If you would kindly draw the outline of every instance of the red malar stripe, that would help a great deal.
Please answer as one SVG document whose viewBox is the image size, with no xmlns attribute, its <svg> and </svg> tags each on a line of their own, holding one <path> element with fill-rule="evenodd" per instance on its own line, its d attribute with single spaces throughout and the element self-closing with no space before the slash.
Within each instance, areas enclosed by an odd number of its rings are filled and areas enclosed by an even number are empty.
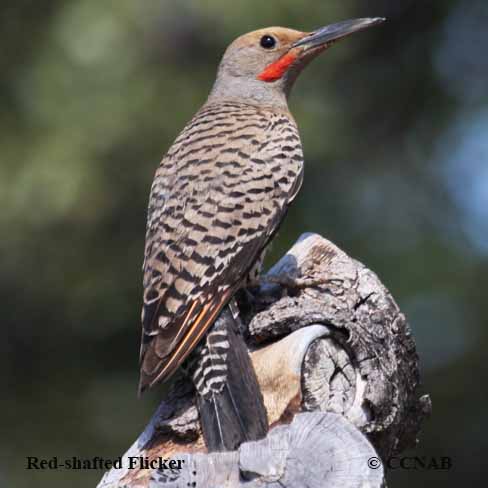
<svg viewBox="0 0 488 488">
<path fill-rule="evenodd" d="M 275 81 L 281 78 L 290 66 L 295 60 L 297 56 L 292 53 L 288 53 L 276 61 L 265 68 L 262 73 L 258 74 L 258 79 L 263 81 L 270 82 Z"/>
</svg>

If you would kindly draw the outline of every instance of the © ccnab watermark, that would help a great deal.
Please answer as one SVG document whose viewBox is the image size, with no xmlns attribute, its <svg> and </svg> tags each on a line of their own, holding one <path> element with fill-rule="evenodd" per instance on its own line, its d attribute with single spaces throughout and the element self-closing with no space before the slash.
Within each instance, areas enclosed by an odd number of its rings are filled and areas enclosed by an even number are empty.
<svg viewBox="0 0 488 488">
<path fill-rule="evenodd" d="M 393 457 L 387 459 L 385 464 L 379 457 L 369 457 L 367 464 L 370 469 L 378 469 L 381 465 L 390 470 L 397 470 L 397 469 L 418 471 L 429 470 L 447 471 L 453 466 L 452 459 L 447 456 L 436 457 L 422 456 L 415 456 Z"/>
</svg>

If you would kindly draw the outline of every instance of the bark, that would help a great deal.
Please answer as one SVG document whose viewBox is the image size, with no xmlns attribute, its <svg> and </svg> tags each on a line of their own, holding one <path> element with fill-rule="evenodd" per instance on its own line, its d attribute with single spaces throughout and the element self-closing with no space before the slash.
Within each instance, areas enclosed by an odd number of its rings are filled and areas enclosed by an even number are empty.
<svg viewBox="0 0 488 488">
<path fill-rule="evenodd" d="M 271 430 L 265 440 L 243 444 L 237 452 L 207 454 L 201 435 L 192 386 L 181 373 L 148 425 L 123 458 L 124 467 L 106 473 L 98 488 L 132 487 L 150 487 L 181 488 L 189 486 L 217 488 L 299 487 L 304 486 L 322 488 L 372 486 L 384 486 L 384 469 L 375 458 L 386 459 L 416 444 L 422 421 L 431 411 L 429 395 L 420 396 L 418 358 L 409 326 L 392 297 L 374 273 L 317 234 L 305 234 L 268 273 L 264 282 L 251 300 L 243 299 L 239 303 L 252 360 L 264 398 Z M 182 460 L 182 469 L 128 469 L 129 456 Z"/>
</svg>

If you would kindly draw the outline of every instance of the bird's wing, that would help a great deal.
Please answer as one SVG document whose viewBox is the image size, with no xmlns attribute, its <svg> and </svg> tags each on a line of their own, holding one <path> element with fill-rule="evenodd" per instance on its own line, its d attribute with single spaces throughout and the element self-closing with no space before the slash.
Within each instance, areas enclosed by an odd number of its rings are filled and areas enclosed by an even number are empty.
<svg viewBox="0 0 488 488">
<path fill-rule="evenodd" d="M 215 132 L 210 143 L 203 137 L 196 143 L 198 132 L 191 137 L 191 126 L 182 133 L 156 173 L 150 199 L 144 268 L 144 295 L 140 390 L 166 379 L 174 372 L 195 346 L 242 283 L 254 263 L 275 232 L 287 209 L 289 195 L 293 192 L 299 175 L 286 170 L 277 170 L 287 162 L 283 156 L 276 158 L 276 151 L 281 151 L 278 146 L 271 152 L 265 129 L 271 124 L 269 120 L 260 118 L 253 122 Z M 197 120 L 193 126 L 205 134 L 205 125 Z M 186 145 L 179 142 L 192 139 L 194 143 Z M 297 169 L 302 150 L 297 151 Z M 259 123 L 262 130 L 254 130 Z"/>
</svg>

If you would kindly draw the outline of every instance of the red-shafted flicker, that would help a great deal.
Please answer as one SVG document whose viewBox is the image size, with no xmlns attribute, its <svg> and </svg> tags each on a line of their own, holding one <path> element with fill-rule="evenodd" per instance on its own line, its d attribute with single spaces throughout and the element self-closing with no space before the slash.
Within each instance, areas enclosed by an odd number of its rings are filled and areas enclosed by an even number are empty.
<svg viewBox="0 0 488 488">
<path fill-rule="evenodd" d="M 234 450 L 241 442 L 266 436 L 267 427 L 266 413 L 253 368 L 237 323 L 238 318 L 230 310 L 230 303 L 237 291 L 257 279 L 264 253 L 301 186 L 303 175 L 303 153 L 297 126 L 288 108 L 287 99 L 295 79 L 306 64 L 318 54 L 343 37 L 381 22 L 382 18 L 367 18 L 340 22 L 309 33 L 278 27 L 261 29 L 239 37 L 227 49 L 220 64 L 214 86 L 206 102 L 178 136 L 157 169 L 150 195 L 144 265 L 144 301 L 142 317 L 143 327 L 140 360 L 140 391 L 169 378 L 193 351 L 192 377 L 197 395 L 203 433 L 209 450 Z"/>
</svg>

